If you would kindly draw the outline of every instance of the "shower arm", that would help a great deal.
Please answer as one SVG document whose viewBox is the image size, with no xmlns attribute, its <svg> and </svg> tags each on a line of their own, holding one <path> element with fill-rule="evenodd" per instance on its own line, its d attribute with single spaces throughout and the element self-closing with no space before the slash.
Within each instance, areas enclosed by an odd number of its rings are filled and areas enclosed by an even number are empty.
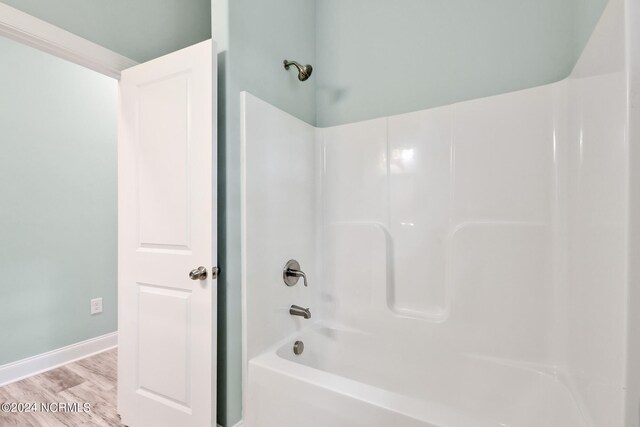
<svg viewBox="0 0 640 427">
<path fill-rule="evenodd" d="M 305 81 L 312 75 L 313 68 L 310 64 L 304 65 L 301 64 L 296 61 L 290 61 L 285 59 L 283 62 L 285 70 L 289 70 L 290 66 L 292 65 L 296 67 L 298 71 L 298 79 L 301 81 Z"/>
</svg>

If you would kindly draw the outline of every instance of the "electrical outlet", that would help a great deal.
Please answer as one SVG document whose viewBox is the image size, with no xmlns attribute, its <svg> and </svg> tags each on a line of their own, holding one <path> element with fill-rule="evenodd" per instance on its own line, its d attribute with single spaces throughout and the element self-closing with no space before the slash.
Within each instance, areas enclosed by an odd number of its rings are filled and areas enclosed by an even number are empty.
<svg viewBox="0 0 640 427">
<path fill-rule="evenodd" d="M 90 301 L 91 307 L 91 314 L 97 314 L 102 313 L 103 309 L 102 302 L 102 298 L 95 298 Z"/>
</svg>

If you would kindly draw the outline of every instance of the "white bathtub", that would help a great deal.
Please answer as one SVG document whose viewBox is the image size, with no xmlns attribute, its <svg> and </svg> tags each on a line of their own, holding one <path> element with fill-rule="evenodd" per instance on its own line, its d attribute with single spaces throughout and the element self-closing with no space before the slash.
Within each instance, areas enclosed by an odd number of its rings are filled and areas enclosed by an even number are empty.
<svg viewBox="0 0 640 427">
<path fill-rule="evenodd" d="M 392 342 L 381 342 L 370 334 L 319 327 L 251 360 L 248 367 L 247 402 L 249 410 L 246 415 L 247 427 L 377 427 L 490 427 L 507 426 L 530 427 L 565 427 L 586 426 L 580 410 L 569 389 L 558 377 L 526 366 L 470 355 L 459 354 L 423 345 L 397 346 Z M 296 357 L 292 350 L 295 339 L 303 341 L 305 346 L 303 354 Z"/>
</svg>

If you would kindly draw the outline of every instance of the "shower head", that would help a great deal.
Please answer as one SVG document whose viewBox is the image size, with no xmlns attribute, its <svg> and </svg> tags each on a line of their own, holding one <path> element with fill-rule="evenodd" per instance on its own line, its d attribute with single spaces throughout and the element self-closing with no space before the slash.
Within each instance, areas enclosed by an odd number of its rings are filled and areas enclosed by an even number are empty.
<svg viewBox="0 0 640 427">
<path fill-rule="evenodd" d="M 296 67 L 298 71 L 298 79 L 301 81 L 305 81 L 311 76 L 313 69 L 310 64 L 305 65 L 301 65 L 301 64 L 295 61 L 289 61 L 285 59 L 283 63 L 286 70 L 289 70 L 290 66 L 292 65 Z"/>
</svg>

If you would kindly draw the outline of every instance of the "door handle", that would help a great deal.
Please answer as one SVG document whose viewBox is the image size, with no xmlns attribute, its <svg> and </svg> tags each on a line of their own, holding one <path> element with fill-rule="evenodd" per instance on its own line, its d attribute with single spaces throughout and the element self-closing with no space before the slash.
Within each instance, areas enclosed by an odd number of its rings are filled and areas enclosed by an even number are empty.
<svg viewBox="0 0 640 427">
<path fill-rule="evenodd" d="M 191 280 L 205 280 L 207 277 L 207 269 L 203 266 L 201 266 L 197 268 L 190 271 L 189 276 Z"/>
</svg>

